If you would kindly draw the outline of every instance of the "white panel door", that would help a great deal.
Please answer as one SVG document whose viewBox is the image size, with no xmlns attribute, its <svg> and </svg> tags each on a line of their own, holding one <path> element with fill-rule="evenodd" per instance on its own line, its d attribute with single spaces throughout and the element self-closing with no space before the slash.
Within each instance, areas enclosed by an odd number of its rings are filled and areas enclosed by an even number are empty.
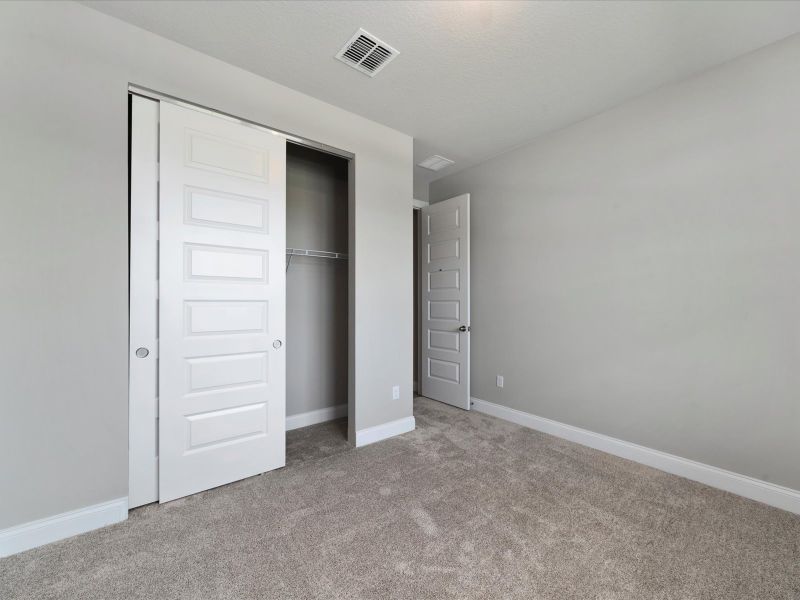
<svg viewBox="0 0 800 600">
<path fill-rule="evenodd" d="M 138 96 L 131 96 L 131 136 L 130 227 L 129 414 L 130 425 L 129 452 L 129 484 L 128 504 L 131 508 L 158 501 L 157 424 L 158 404 L 157 389 L 158 331 L 157 327 L 158 267 L 158 200 L 159 102 Z"/>
<path fill-rule="evenodd" d="M 419 389 L 421 395 L 464 409 L 470 409 L 470 365 L 469 224 L 469 194 L 464 194 L 420 209 L 419 238 L 420 342 Z"/>
<path fill-rule="evenodd" d="M 285 139 L 269 132 L 206 113 L 162 102 L 160 118 L 160 186 L 159 321 L 160 325 L 159 404 L 159 500 L 163 502 L 281 467 L 285 464 L 285 193 Z"/>
</svg>

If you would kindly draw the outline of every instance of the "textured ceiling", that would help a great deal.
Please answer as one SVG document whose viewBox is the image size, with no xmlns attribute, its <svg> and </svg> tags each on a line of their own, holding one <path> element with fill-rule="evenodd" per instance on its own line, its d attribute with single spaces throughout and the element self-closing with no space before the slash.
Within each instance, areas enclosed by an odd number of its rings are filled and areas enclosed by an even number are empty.
<svg viewBox="0 0 800 600">
<path fill-rule="evenodd" d="M 416 162 L 436 152 L 457 161 L 455 165 L 435 174 L 415 168 L 415 190 L 426 189 L 427 182 L 487 159 L 541 135 L 597 113 L 644 92 L 685 77 L 800 31 L 800 2 L 657 1 L 647 2 L 333 2 L 229 2 L 166 1 L 88 1 L 84 4 L 215 57 L 414 136 Z M 360 26 L 397 48 L 401 56 L 372 79 L 335 60 L 333 56 Z"/>
</svg>

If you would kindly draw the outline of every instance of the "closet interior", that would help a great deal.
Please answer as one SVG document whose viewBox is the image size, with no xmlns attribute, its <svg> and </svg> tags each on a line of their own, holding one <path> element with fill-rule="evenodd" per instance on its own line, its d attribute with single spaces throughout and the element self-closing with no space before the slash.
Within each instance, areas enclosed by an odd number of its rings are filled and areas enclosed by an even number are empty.
<svg viewBox="0 0 800 600">
<path fill-rule="evenodd" d="M 314 149 L 288 142 L 286 157 L 286 325 L 287 329 L 286 402 L 287 429 L 294 429 L 325 421 L 334 421 L 322 430 L 307 430 L 311 435 L 291 435 L 286 439 L 290 447 L 299 443 L 312 446 L 318 443 L 328 446 L 332 441 L 346 443 L 348 432 L 347 423 L 349 351 L 348 347 L 349 239 L 348 199 L 349 195 L 349 163 L 346 159 Z M 315 440 L 314 431 L 325 436 L 325 441 Z"/>
</svg>

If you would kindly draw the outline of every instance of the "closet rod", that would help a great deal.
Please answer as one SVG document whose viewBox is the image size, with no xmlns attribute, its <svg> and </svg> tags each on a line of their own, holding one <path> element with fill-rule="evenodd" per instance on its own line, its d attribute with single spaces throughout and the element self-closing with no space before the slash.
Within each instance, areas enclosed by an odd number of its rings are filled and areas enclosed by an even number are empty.
<svg viewBox="0 0 800 600">
<path fill-rule="evenodd" d="M 314 257 L 320 258 L 339 259 L 348 260 L 348 255 L 344 253 L 315 250 L 306 249 L 286 248 L 286 255 L 294 255 Z"/>
</svg>

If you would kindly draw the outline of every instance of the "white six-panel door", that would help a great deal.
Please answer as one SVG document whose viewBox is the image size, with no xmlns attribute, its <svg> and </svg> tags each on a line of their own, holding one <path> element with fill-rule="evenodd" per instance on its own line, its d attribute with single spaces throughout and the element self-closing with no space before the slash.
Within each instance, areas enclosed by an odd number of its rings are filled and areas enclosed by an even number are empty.
<svg viewBox="0 0 800 600">
<path fill-rule="evenodd" d="M 469 194 L 464 194 L 420 209 L 419 238 L 420 339 L 419 390 L 421 395 L 468 410 L 470 406 L 470 351 Z"/>
<path fill-rule="evenodd" d="M 274 469 L 285 464 L 285 139 L 269 132 L 195 110 L 162 102 L 160 115 L 159 300 L 159 500 L 163 502 Z"/>
</svg>

